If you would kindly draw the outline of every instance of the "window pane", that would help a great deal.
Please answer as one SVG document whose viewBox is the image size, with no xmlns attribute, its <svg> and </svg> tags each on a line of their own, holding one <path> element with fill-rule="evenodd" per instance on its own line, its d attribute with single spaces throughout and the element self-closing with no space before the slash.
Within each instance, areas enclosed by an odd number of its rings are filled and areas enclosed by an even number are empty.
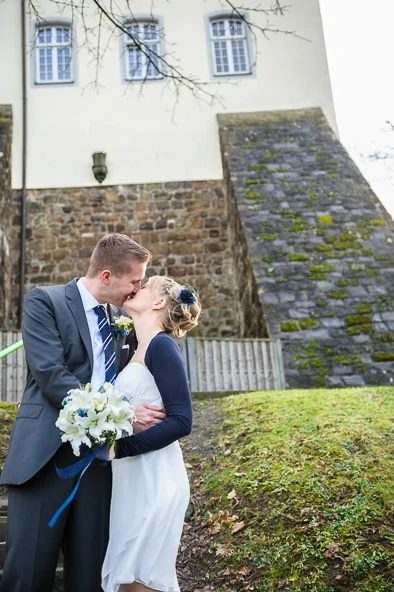
<svg viewBox="0 0 394 592">
<path fill-rule="evenodd" d="M 57 51 L 57 59 L 58 75 L 58 79 L 61 80 L 67 81 L 71 79 L 71 53 L 70 48 L 66 47 L 67 48 L 59 48 Z"/>
<path fill-rule="evenodd" d="M 144 40 L 157 40 L 157 29 L 156 24 L 149 23 L 145 23 L 143 26 L 144 30 Z"/>
<path fill-rule="evenodd" d="M 214 50 L 216 69 L 217 73 L 225 73 L 229 72 L 229 68 L 226 43 L 225 41 L 214 41 Z"/>
<path fill-rule="evenodd" d="M 160 75 L 158 70 L 159 62 L 158 54 L 159 48 L 158 44 L 150 44 L 151 49 L 155 53 L 150 53 L 150 59 L 149 61 L 146 57 L 147 69 L 147 77 L 152 78 L 158 77 Z"/>
<path fill-rule="evenodd" d="M 212 36 L 215 37 L 223 37 L 225 34 L 225 23 L 222 19 L 222 21 L 216 21 L 212 22 Z"/>
<path fill-rule="evenodd" d="M 40 44 L 50 44 L 52 40 L 52 32 L 51 28 L 39 28 L 37 31 L 37 43 Z"/>
<path fill-rule="evenodd" d="M 38 43 L 43 43 L 44 41 L 45 31 L 43 29 L 39 29 L 37 35 L 37 39 Z"/>
<path fill-rule="evenodd" d="M 56 39 L 57 43 L 70 43 L 70 32 L 69 28 L 58 28 L 60 27 L 56 28 Z"/>
<path fill-rule="evenodd" d="M 39 49 L 39 81 L 51 81 L 53 78 L 52 49 L 48 48 L 46 49 Z"/>
<path fill-rule="evenodd" d="M 232 36 L 242 36 L 243 34 L 243 22 L 240 20 L 230 20 L 229 23 L 229 35 Z"/>
<path fill-rule="evenodd" d="M 232 53 L 234 68 L 234 72 L 238 73 L 247 71 L 247 66 L 245 52 L 245 44 L 244 40 L 234 40 L 231 42 L 232 48 Z"/>
<path fill-rule="evenodd" d="M 125 26 L 128 32 L 134 39 L 144 41 L 144 42 L 151 41 L 158 41 L 159 37 L 158 36 L 157 24 L 153 23 L 136 23 Z M 129 36 L 125 35 L 126 43 L 133 43 L 133 40 Z"/>
<path fill-rule="evenodd" d="M 140 27 L 138 23 L 136 23 L 128 28 L 129 31 L 132 36 L 138 40 L 141 39 L 141 34 Z"/>
<path fill-rule="evenodd" d="M 141 52 L 133 47 L 128 47 L 128 60 L 127 58 L 128 65 L 128 78 L 142 78 L 141 56 Z"/>
</svg>

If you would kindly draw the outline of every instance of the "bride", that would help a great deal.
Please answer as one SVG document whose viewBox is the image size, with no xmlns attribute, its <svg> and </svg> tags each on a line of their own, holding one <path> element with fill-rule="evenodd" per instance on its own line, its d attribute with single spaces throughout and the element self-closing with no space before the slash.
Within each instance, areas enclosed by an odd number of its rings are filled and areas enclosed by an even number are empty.
<svg viewBox="0 0 394 592">
<path fill-rule="evenodd" d="M 198 324 L 201 308 L 197 294 L 190 287 L 182 286 L 169 277 L 154 275 L 132 299 L 126 300 L 123 306 L 133 319 L 138 341 L 138 348 L 129 363 L 116 379 L 116 388 L 124 393 L 132 403 L 145 402 L 165 407 L 166 419 L 149 429 L 117 441 L 112 454 L 113 484 L 110 521 L 110 538 L 102 570 L 102 585 L 104 592 L 179 592 L 175 566 L 185 513 L 189 502 L 189 483 L 178 439 L 189 434 L 192 426 L 192 411 L 190 394 L 183 362 L 178 345 L 172 336 L 181 337 Z"/>
</svg>

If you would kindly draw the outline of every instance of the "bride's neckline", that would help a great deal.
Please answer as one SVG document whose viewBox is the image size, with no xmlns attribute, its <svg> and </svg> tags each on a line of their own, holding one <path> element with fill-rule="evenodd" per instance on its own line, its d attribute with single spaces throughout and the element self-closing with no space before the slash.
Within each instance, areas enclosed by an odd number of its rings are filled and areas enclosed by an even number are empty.
<svg viewBox="0 0 394 592">
<path fill-rule="evenodd" d="M 130 360 L 127 365 L 136 364 L 148 370 L 147 366 L 141 362 L 135 361 Z"/>
<path fill-rule="evenodd" d="M 146 354 L 153 340 L 160 334 L 165 332 L 161 330 L 154 335 L 153 335 L 149 341 L 143 354 L 143 360 L 145 360 Z M 134 353 L 133 356 L 129 362 L 129 364 L 132 363 L 137 363 L 141 365 L 146 368 L 147 368 L 146 364 L 142 361 L 133 360 L 133 359 L 136 354 L 138 350 L 138 346 L 137 349 Z"/>
</svg>

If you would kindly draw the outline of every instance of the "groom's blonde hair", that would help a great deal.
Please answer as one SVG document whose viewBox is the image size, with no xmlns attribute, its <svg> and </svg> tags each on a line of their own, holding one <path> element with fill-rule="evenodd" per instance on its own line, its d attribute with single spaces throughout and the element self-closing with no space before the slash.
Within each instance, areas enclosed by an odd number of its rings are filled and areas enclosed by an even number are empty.
<svg viewBox="0 0 394 592">
<path fill-rule="evenodd" d="M 122 275 L 131 271 L 133 263 L 148 263 L 151 259 L 151 255 L 150 251 L 126 235 L 117 233 L 108 234 L 101 238 L 94 249 L 91 256 L 88 270 L 86 275 L 91 278 L 96 276 L 106 269 L 115 275 Z"/>
</svg>

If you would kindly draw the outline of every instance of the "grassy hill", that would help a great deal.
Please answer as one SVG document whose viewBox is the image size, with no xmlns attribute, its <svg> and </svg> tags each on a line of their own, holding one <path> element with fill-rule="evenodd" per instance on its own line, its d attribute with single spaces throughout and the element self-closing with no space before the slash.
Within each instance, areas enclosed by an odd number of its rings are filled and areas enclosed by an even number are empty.
<svg viewBox="0 0 394 592">
<path fill-rule="evenodd" d="M 180 550 L 181 591 L 234 592 L 394 592 L 394 389 L 381 387 L 332 390 L 298 390 L 255 393 L 195 401 L 195 427 L 191 438 L 182 443 L 190 477 L 194 512 L 186 527 Z M 14 406 L 0 406 L 0 466 Z"/>
<path fill-rule="evenodd" d="M 215 592 L 237 592 L 251 590 L 262 592 L 394 592 L 394 388 L 364 388 L 357 389 L 264 392 L 232 396 L 218 401 L 223 418 L 210 445 L 211 455 L 197 456 L 194 450 L 186 451 L 191 467 L 191 478 L 196 506 L 193 526 L 198 558 L 195 568 L 200 564 Z"/>
</svg>

